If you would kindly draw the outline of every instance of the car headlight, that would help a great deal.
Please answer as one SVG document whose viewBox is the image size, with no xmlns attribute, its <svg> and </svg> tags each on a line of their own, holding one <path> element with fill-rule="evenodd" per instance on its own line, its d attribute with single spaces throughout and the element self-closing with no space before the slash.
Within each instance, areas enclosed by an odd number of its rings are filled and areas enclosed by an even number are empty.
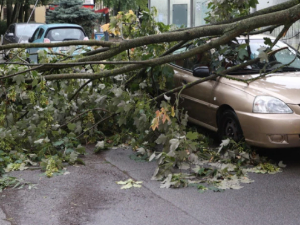
<svg viewBox="0 0 300 225">
<path fill-rule="evenodd" d="M 253 108 L 253 112 L 256 113 L 265 113 L 284 114 L 293 113 L 293 111 L 282 101 L 276 98 L 269 96 L 257 96 L 254 101 Z"/>
</svg>

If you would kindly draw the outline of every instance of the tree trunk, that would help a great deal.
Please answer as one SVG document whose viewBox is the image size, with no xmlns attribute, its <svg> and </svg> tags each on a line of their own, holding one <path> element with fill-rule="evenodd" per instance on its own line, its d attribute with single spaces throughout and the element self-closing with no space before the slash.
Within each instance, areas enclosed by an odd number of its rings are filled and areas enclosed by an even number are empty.
<svg viewBox="0 0 300 225">
<path fill-rule="evenodd" d="M 29 18 L 30 14 L 30 7 L 29 0 L 25 0 L 24 7 L 24 14 L 25 12 L 24 18 L 24 22 L 27 22 Z"/>
<path fill-rule="evenodd" d="M 7 27 L 9 27 L 9 26 L 12 22 L 12 3 L 13 2 L 9 1 L 7 3 Z"/>
<path fill-rule="evenodd" d="M 19 14 L 19 13 L 22 3 L 18 2 L 16 3 L 15 4 L 14 9 L 12 15 L 12 23 L 18 22 L 17 21 Z"/>
<path fill-rule="evenodd" d="M 24 4 L 22 4 L 19 11 L 18 22 L 24 22 Z"/>
</svg>

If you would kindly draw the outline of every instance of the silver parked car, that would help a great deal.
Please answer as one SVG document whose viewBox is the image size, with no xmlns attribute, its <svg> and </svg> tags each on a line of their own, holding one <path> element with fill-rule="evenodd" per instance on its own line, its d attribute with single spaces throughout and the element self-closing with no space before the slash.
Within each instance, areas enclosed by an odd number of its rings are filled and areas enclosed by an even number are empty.
<svg viewBox="0 0 300 225">
<path fill-rule="evenodd" d="M 28 38 L 30 38 L 33 34 L 37 27 L 41 25 L 42 23 L 14 23 L 10 25 L 4 35 L 3 40 L 3 45 L 14 43 L 28 43 Z M 7 58 L 9 50 L 5 50 L 4 53 L 3 57 L 6 58 Z"/>
</svg>

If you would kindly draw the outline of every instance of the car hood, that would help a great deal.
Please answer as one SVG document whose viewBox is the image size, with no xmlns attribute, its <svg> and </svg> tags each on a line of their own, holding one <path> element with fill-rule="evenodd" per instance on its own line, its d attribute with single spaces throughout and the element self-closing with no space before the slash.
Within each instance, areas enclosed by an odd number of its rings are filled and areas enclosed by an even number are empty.
<svg viewBox="0 0 300 225">
<path fill-rule="evenodd" d="M 286 103 L 291 104 L 300 104 L 300 72 L 286 72 L 284 73 L 279 73 L 267 75 L 268 76 L 253 81 L 248 84 L 243 82 L 239 81 L 230 80 L 226 78 L 221 78 L 223 82 L 231 86 L 233 86 L 246 92 L 254 96 L 263 95 L 272 96 L 282 100 Z M 259 75 L 241 75 L 239 76 L 231 76 L 233 77 L 245 80 L 255 78 Z"/>
<path fill-rule="evenodd" d="M 20 36 L 22 37 L 17 37 L 17 43 L 28 43 L 28 39 L 31 37 L 25 36 Z"/>
</svg>

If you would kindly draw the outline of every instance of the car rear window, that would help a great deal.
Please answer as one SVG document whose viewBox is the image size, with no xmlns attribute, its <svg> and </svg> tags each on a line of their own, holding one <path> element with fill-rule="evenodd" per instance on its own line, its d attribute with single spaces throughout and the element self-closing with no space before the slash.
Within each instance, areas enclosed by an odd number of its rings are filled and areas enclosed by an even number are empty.
<svg viewBox="0 0 300 225">
<path fill-rule="evenodd" d="M 41 25 L 42 24 L 17 24 L 16 27 L 16 36 L 20 38 L 23 37 L 28 37 L 28 38 L 32 36 L 37 27 Z"/>
<path fill-rule="evenodd" d="M 85 35 L 81 29 L 79 28 L 67 28 L 63 27 L 65 28 L 56 28 L 49 30 L 46 36 L 46 38 L 50 39 L 51 42 L 55 41 L 59 41 L 76 40 L 83 40 L 85 36 Z"/>
</svg>

